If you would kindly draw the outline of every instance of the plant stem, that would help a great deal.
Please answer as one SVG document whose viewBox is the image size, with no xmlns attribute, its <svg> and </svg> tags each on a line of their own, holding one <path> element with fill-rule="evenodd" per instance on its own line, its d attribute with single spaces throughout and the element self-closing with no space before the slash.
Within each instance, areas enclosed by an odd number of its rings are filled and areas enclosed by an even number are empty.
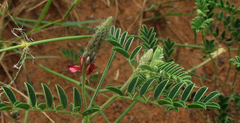
<svg viewBox="0 0 240 123">
<path fill-rule="evenodd" d="M 113 51 L 107 64 L 107 66 L 106 66 L 102 76 L 96 89 L 96 91 L 95 91 L 93 96 L 91 100 L 88 108 L 90 108 L 96 97 L 99 91 L 99 89 L 100 89 L 103 82 L 106 76 L 109 69 L 116 54 L 116 51 Z"/>
<path fill-rule="evenodd" d="M 116 94 L 114 95 L 110 98 L 100 107 L 102 112 L 102 110 L 103 110 L 109 105 L 113 102 L 118 98 L 118 95 Z M 120 89 L 122 91 L 126 88 L 131 81 L 135 75 L 135 73 L 133 73 L 129 78 L 127 81 Z M 101 112 L 99 111 L 94 113 L 90 116 L 89 120 L 90 118 L 90 122 L 91 121 Z"/>
<path fill-rule="evenodd" d="M 138 101 L 134 100 L 126 110 L 114 121 L 114 123 L 118 123 L 127 113 L 131 110 Z"/>
<path fill-rule="evenodd" d="M 229 76 L 229 75 L 231 68 L 231 62 L 229 60 L 229 66 L 226 78 L 225 79 L 224 83 L 222 87 L 222 91 L 221 91 L 222 93 L 224 89 Z M 228 47 L 229 59 L 233 58 L 232 57 L 231 54 L 231 50 L 229 45 Z"/>
<path fill-rule="evenodd" d="M 195 29 L 194 31 L 194 40 L 196 46 L 197 44 L 197 33 Z"/>
<path fill-rule="evenodd" d="M 87 108 L 86 94 L 84 93 L 86 92 L 85 87 L 85 83 L 86 73 L 86 69 L 84 63 L 82 66 L 82 79 L 81 83 L 82 95 L 83 100 L 84 110 L 88 109 Z"/>
<path fill-rule="evenodd" d="M 26 111 L 25 114 L 24 123 L 28 123 L 27 122 L 29 111 Z"/>
<path fill-rule="evenodd" d="M 163 115 L 159 122 L 161 123 L 165 116 L 166 116 L 167 112 L 167 110 Z"/>
<path fill-rule="evenodd" d="M 41 44 L 53 42 L 65 40 L 71 40 L 78 39 L 89 38 L 93 36 L 91 35 L 81 35 L 79 36 L 72 36 L 62 37 L 47 39 L 33 42 L 29 42 L 28 45 L 29 46 L 31 46 Z M 2 49 L 0 49 L 0 53 L 3 52 L 15 49 L 22 48 L 22 47 L 21 43 L 20 45 L 13 46 Z"/>
<path fill-rule="evenodd" d="M 206 123 L 208 123 L 206 119 L 205 118 L 204 114 L 200 111 L 197 109 L 196 109 L 203 118 L 205 122 Z"/>
<path fill-rule="evenodd" d="M 236 70 L 235 69 L 235 73 L 233 82 L 230 89 L 231 90 L 232 90 L 234 86 L 235 84 L 238 71 Z M 238 51 L 237 56 L 239 56 L 240 54 L 240 43 L 238 43 Z M 235 92 L 236 87 L 234 90 L 234 94 Z M 231 94 L 231 92 L 233 91 L 230 91 L 230 96 Z"/>
<path fill-rule="evenodd" d="M 215 82 L 214 86 L 214 90 L 216 90 L 217 82 L 217 77 L 218 79 L 217 74 L 217 64 L 212 57 L 210 53 L 209 55 L 214 64 L 215 70 L 215 76 L 214 74 L 215 78 L 215 80 L 214 84 Z"/>
</svg>

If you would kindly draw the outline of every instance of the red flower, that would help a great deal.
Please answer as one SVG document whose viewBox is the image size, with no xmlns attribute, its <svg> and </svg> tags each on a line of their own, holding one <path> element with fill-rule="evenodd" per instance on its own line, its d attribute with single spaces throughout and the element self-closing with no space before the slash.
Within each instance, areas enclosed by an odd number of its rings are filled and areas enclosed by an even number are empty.
<svg viewBox="0 0 240 123">
<path fill-rule="evenodd" d="M 80 60 L 80 66 L 76 66 L 70 65 L 67 66 L 71 72 L 76 72 L 78 70 L 82 70 L 83 58 L 81 55 Z M 87 75 L 91 74 L 92 72 L 96 67 L 93 63 L 91 63 L 87 70 Z"/>
</svg>

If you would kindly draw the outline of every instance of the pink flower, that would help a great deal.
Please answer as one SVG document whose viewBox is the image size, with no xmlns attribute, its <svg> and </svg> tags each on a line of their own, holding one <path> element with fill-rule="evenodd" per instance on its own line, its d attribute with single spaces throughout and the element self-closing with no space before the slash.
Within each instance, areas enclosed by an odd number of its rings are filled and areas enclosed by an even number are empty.
<svg viewBox="0 0 240 123">
<path fill-rule="evenodd" d="M 76 66 L 70 65 L 67 66 L 72 73 L 73 71 L 73 73 L 77 71 L 78 70 L 82 70 L 83 58 L 81 55 L 80 60 L 80 66 Z M 91 74 L 96 67 L 93 63 L 91 63 L 87 70 L 87 75 Z"/>
</svg>

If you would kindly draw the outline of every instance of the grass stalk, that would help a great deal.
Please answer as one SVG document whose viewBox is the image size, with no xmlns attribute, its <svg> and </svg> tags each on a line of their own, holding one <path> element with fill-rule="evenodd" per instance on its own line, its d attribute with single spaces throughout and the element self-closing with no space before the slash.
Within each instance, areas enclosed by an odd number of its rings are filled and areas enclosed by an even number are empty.
<svg viewBox="0 0 240 123">
<path fill-rule="evenodd" d="M 225 79 L 222 87 L 222 91 L 221 91 L 222 93 L 224 89 L 229 76 L 229 75 L 231 68 L 231 64 L 232 64 L 229 60 L 229 66 L 226 78 Z M 232 57 L 231 54 L 231 50 L 229 45 L 228 47 L 229 59 L 233 58 Z"/>
</svg>

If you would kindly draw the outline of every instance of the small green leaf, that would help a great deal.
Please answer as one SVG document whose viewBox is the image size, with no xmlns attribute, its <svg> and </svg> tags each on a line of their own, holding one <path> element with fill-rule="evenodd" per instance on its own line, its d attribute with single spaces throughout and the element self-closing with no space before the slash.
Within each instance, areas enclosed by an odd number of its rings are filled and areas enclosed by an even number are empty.
<svg viewBox="0 0 240 123">
<path fill-rule="evenodd" d="M 114 92 L 122 96 L 123 94 L 123 92 L 119 89 L 116 87 L 112 85 L 107 85 L 105 88 Z"/>
<path fill-rule="evenodd" d="M 56 110 L 60 110 L 64 107 L 62 105 L 58 105 L 56 108 Z"/>
<path fill-rule="evenodd" d="M 73 89 L 73 98 L 74 102 L 73 100 L 74 104 L 74 112 L 75 111 L 79 112 L 81 109 L 82 105 L 81 96 L 79 91 L 75 86 Z M 80 107 L 77 109 L 75 109 L 76 107 Z"/>
<path fill-rule="evenodd" d="M 182 95 L 181 98 L 182 101 L 186 101 L 188 98 L 191 92 L 194 87 L 195 84 L 189 84 L 184 90 Z"/>
<path fill-rule="evenodd" d="M 129 58 L 129 56 L 128 52 L 123 49 L 119 47 L 114 46 L 112 49 L 116 51 L 122 55 L 127 58 Z"/>
<path fill-rule="evenodd" d="M 173 103 L 171 99 L 167 97 L 163 99 L 160 99 L 158 102 L 159 105 L 169 106 L 172 106 Z"/>
<path fill-rule="evenodd" d="M 211 92 L 204 100 L 203 103 L 206 103 L 210 101 L 214 98 L 218 96 L 219 96 L 220 93 L 216 91 Z"/>
<path fill-rule="evenodd" d="M 173 99 L 178 92 L 184 84 L 185 83 L 179 83 L 175 85 L 170 91 L 168 97 L 171 99 Z"/>
<path fill-rule="evenodd" d="M 131 94 L 135 92 L 136 84 L 137 86 L 138 76 L 137 76 L 133 78 L 129 84 L 128 89 L 127 87 L 127 92 Z"/>
<path fill-rule="evenodd" d="M 175 108 L 171 107 L 166 107 L 166 112 L 168 112 L 172 110 L 179 112 L 179 110 L 176 106 Z"/>
<path fill-rule="evenodd" d="M 74 105 L 75 104 L 71 103 L 69 105 L 69 109 L 72 113 L 74 110 Z"/>
<path fill-rule="evenodd" d="M 150 65 L 145 64 L 141 64 L 137 67 L 141 69 L 146 69 L 147 70 L 152 71 L 152 69 Z"/>
<path fill-rule="evenodd" d="M 198 109 L 206 109 L 206 105 L 204 103 L 200 102 L 195 102 L 186 106 L 189 108 Z"/>
<path fill-rule="evenodd" d="M 46 85 L 43 83 L 41 83 L 42 87 L 44 92 L 45 98 L 48 108 L 52 107 L 53 102 L 53 98 L 52 94 L 50 90 L 47 86 L 48 85 Z"/>
<path fill-rule="evenodd" d="M 121 36 L 119 43 L 122 45 L 123 45 L 127 37 L 128 33 L 129 32 L 124 32 Z"/>
<path fill-rule="evenodd" d="M 46 103 L 41 103 L 39 104 L 38 105 L 38 109 L 39 107 L 42 111 L 43 110 L 47 107 Z"/>
<path fill-rule="evenodd" d="M 0 108 L 0 111 L 12 110 L 12 107 L 10 106 L 4 106 Z"/>
<path fill-rule="evenodd" d="M 124 48 L 126 52 L 127 51 L 129 50 L 134 39 L 133 37 L 130 37 L 127 41 Z"/>
<path fill-rule="evenodd" d="M 0 108 L 3 107 L 8 106 L 8 105 L 4 103 L 0 103 Z"/>
<path fill-rule="evenodd" d="M 26 83 L 24 83 L 27 89 L 27 92 L 31 103 L 32 107 L 35 107 L 37 100 L 37 98 L 35 92 L 33 88 L 30 84 L 25 82 Z"/>
<path fill-rule="evenodd" d="M 121 28 L 119 28 L 116 30 L 115 37 L 117 39 L 119 39 L 121 31 Z"/>
<path fill-rule="evenodd" d="M 174 107 L 181 107 L 185 108 L 186 106 L 185 107 L 185 102 L 181 100 L 179 101 L 174 101 L 173 103 Z"/>
<path fill-rule="evenodd" d="M 2 88 L 8 98 L 12 104 L 12 105 L 16 102 L 16 98 L 13 92 L 12 91 L 12 90 L 5 86 L 2 86 Z"/>
<path fill-rule="evenodd" d="M 161 94 L 165 88 L 167 84 L 169 81 L 170 80 L 165 80 L 159 83 L 154 91 L 154 100 L 157 100 L 161 95 Z"/>
<path fill-rule="evenodd" d="M 132 52 L 130 58 L 130 60 L 134 59 L 139 52 L 141 50 L 142 46 L 139 46 L 135 48 Z"/>
<path fill-rule="evenodd" d="M 116 46 L 122 48 L 122 45 L 116 41 L 112 39 L 110 39 L 106 41 L 108 42 L 114 46 Z"/>
<path fill-rule="evenodd" d="M 30 108 L 29 104 L 25 103 L 19 103 L 14 106 L 16 108 L 20 108 L 26 110 L 28 110 Z"/>
<path fill-rule="evenodd" d="M 155 79 L 149 79 L 141 88 L 140 93 L 140 97 L 142 97 L 147 91 L 147 90 L 151 85 L 154 80 Z"/>
<path fill-rule="evenodd" d="M 204 86 L 205 87 L 201 87 L 196 93 L 194 97 L 193 102 L 198 102 L 202 97 L 205 93 L 207 91 L 208 87 Z"/>
<path fill-rule="evenodd" d="M 78 110 L 82 108 L 79 106 L 76 107 L 74 107 L 74 112 L 79 112 L 81 110 Z"/>
<path fill-rule="evenodd" d="M 83 116 L 87 116 L 95 112 L 100 111 L 100 107 L 96 106 L 94 106 L 86 110 L 82 113 Z"/>
<path fill-rule="evenodd" d="M 208 110 L 209 109 L 220 109 L 222 107 L 218 106 L 220 105 L 214 102 L 208 102 L 206 103 L 205 104 Z"/>
<path fill-rule="evenodd" d="M 68 100 L 66 94 L 62 88 L 61 86 L 57 85 L 56 86 L 59 97 L 60 102 L 63 107 L 63 109 L 66 109 L 68 105 Z"/>
</svg>

